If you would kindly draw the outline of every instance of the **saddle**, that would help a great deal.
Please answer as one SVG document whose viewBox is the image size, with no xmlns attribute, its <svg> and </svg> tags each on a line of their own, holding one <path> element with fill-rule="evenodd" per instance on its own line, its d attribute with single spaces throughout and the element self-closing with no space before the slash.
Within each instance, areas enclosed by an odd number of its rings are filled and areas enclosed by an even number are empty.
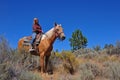
<svg viewBox="0 0 120 80">
<path fill-rule="evenodd" d="M 31 44 L 32 36 L 27 36 L 23 38 L 24 42 L 23 40 L 23 45 L 26 46 L 30 46 Z M 34 44 L 36 45 L 34 46 L 38 46 L 41 40 L 43 34 L 37 34 L 35 40 Z"/>
</svg>

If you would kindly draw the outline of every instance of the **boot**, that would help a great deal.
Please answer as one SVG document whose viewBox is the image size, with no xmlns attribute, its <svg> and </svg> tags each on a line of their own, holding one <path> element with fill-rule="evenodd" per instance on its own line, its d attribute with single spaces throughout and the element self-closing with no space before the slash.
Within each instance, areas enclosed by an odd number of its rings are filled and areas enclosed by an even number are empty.
<svg viewBox="0 0 120 80">
<path fill-rule="evenodd" d="M 31 44 L 31 49 L 30 47 L 29 52 L 35 51 L 34 44 Z"/>
</svg>

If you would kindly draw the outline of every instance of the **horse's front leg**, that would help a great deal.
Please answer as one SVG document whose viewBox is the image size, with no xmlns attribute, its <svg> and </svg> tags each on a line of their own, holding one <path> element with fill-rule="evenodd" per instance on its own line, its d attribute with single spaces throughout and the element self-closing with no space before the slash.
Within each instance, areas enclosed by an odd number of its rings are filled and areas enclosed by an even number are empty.
<svg viewBox="0 0 120 80">
<path fill-rule="evenodd" d="M 45 61 L 45 71 L 46 73 L 48 69 L 47 69 L 49 58 L 51 56 L 46 56 Z"/>
<path fill-rule="evenodd" d="M 44 58 L 45 56 L 44 55 L 40 55 L 40 63 L 41 69 L 41 73 L 44 73 Z"/>
</svg>

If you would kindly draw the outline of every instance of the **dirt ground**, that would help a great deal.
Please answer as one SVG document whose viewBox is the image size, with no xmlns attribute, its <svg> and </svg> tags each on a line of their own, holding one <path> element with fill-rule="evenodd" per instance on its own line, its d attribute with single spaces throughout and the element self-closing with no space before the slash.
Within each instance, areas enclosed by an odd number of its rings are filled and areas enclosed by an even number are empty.
<svg viewBox="0 0 120 80">
<path fill-rule="evenodd" d="M 64 73 L 64 74 L 57 72 L 55 72 L 52 74 L 51 75 L 47 73 L 45 73 L 41 75 L 41 73 L 37 71 L 34 71 L 35 74 L 39 74 L 42 78 L 42 80 L 79 80 L 79 76 L 80 78 L 79 73 L 75 73 L 74 75 L 69 74 L 65 73 L 67 74 Z"/>
</svg>

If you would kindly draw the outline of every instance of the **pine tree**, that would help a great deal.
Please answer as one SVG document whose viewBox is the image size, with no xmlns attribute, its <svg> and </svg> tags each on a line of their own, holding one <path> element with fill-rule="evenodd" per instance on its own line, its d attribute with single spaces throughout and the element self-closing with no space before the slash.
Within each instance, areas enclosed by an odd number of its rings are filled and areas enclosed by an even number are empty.
<svg viewBox="0 0 120 80">
<path fill-rule="evenodd" d="M 82 32 L 78 29 L 76 30 L 72 33 L 72 38 L 69 39 L 70 43 L 70 47 L 71 46 L 73 51 L 76 50 L 80 49 L 81 48 L 85 48 L 87 46 L 87 42 L 88 42 L 86 37 L 84 36 L 83 36 Z"/>
</svg>

